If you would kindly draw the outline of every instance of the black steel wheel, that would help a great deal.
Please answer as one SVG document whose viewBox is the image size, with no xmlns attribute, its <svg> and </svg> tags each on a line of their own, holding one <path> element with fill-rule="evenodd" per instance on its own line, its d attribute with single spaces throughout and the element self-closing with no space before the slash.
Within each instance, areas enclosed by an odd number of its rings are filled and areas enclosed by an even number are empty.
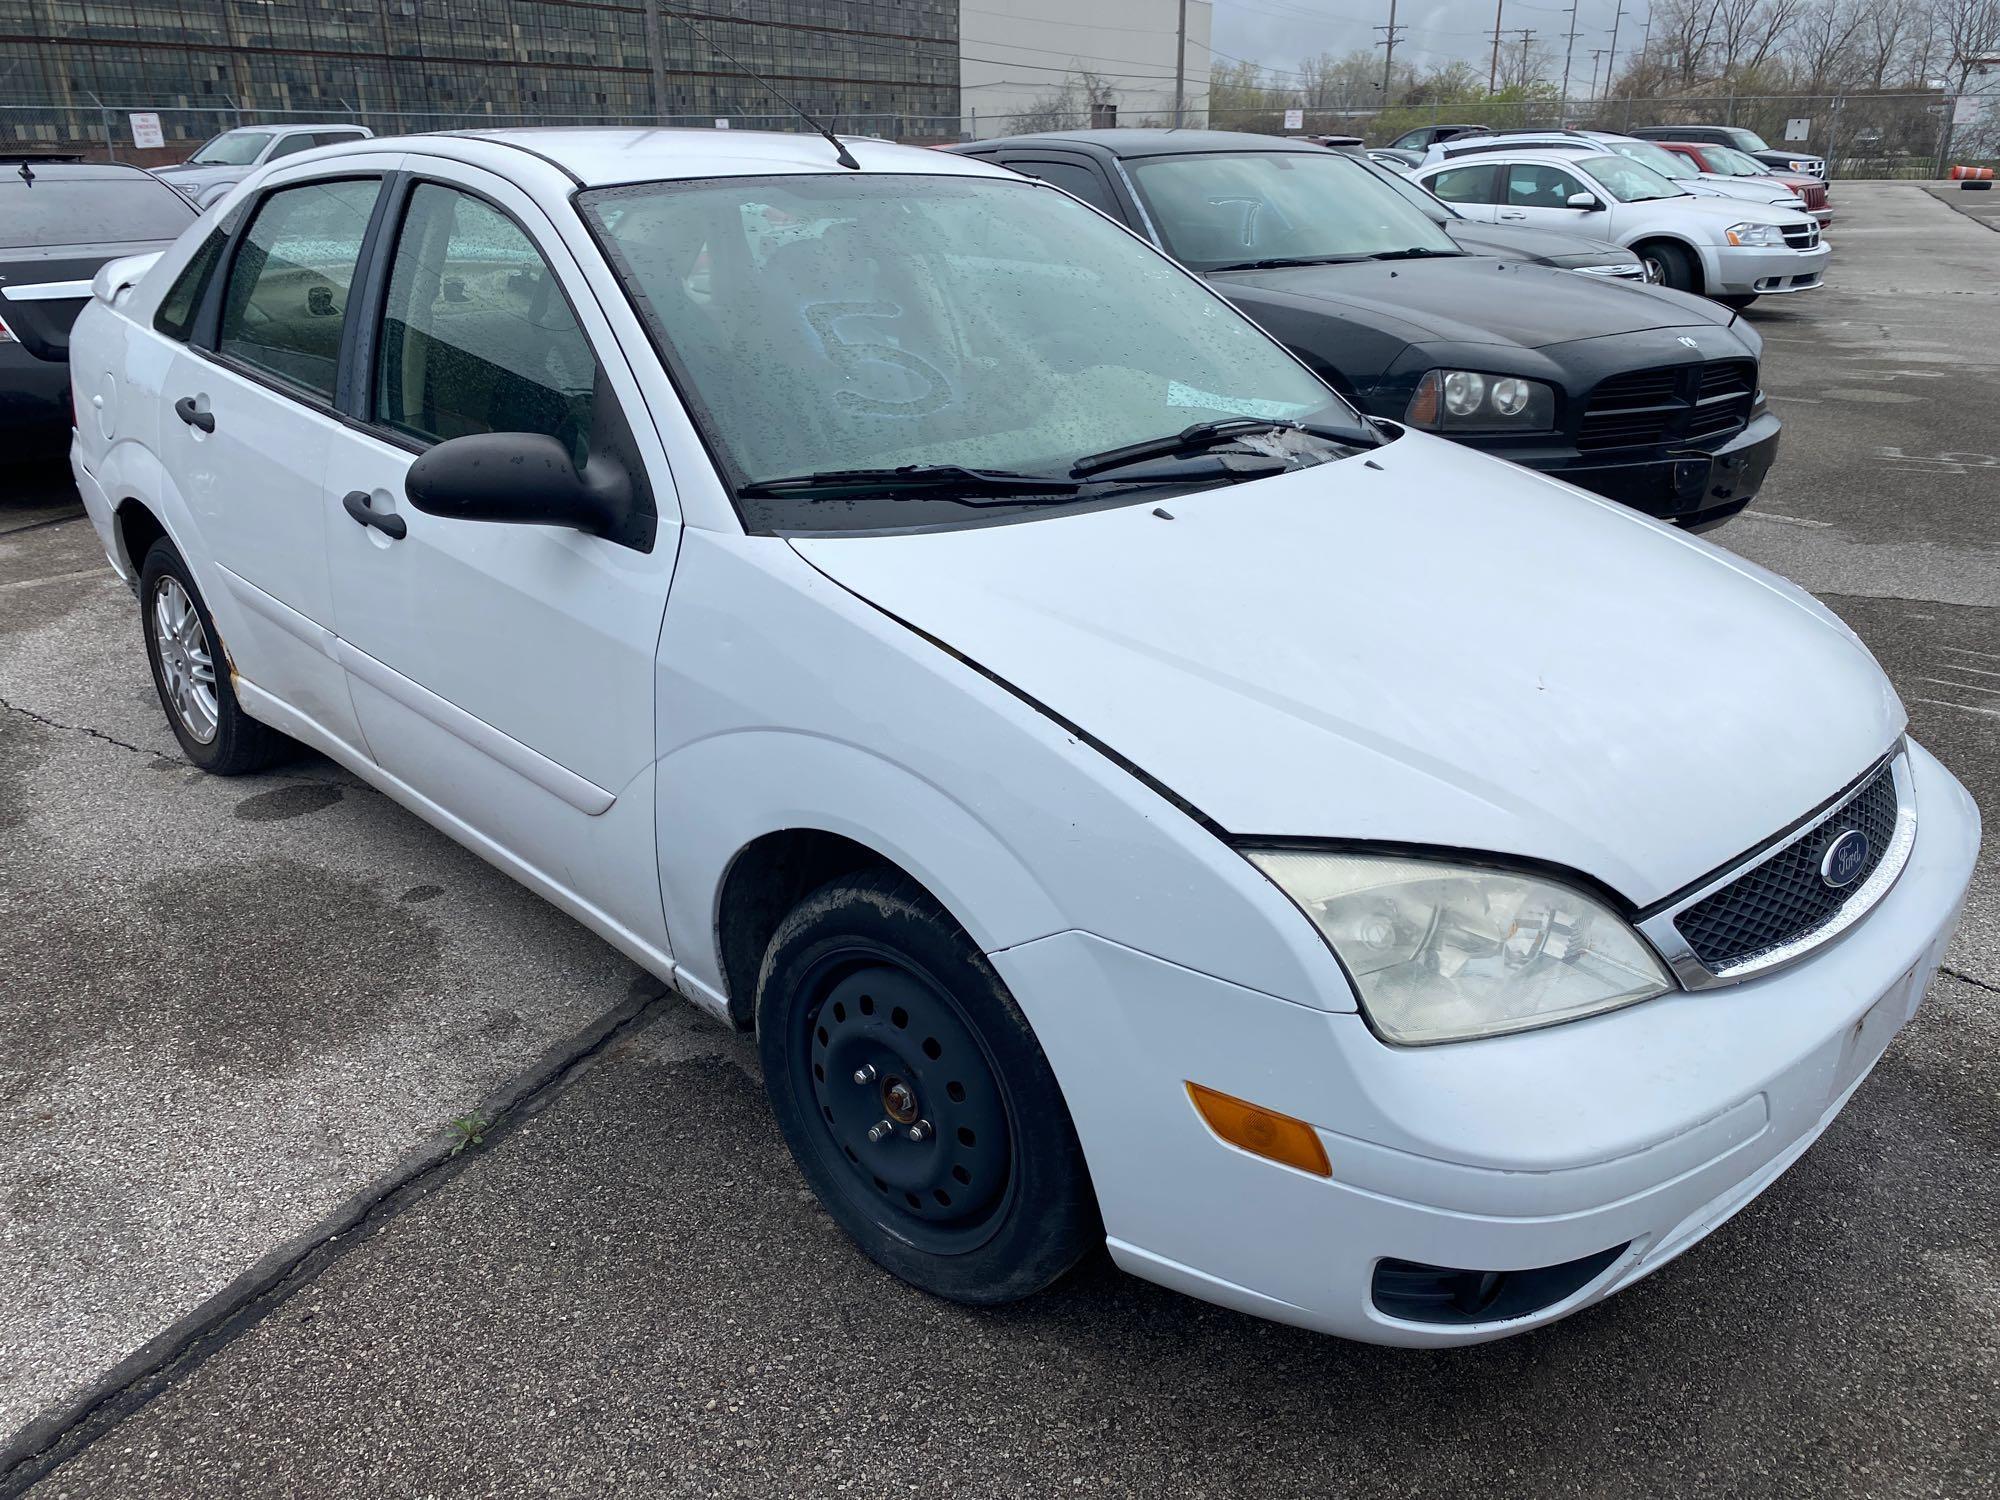
<svg viewBox="0 0 2000 1500">
<path fill-rule="evenodd" d="M 1100 1234 L 1081 1153 L 1055 1080 L 1022 1015 L 976 947 L 926 893 L 898 876 L 865 874 L 833 882 L 802 902 L 775 934 L 760 976 L 757 1029 L 768 1094 L 793 1155 L 825 1207 L 867 1253 L 893 1272 L 933 1293 L 971 1303 L 1001 1302 L 1028 1295 L 1062 1275 Z"/>
</svg>

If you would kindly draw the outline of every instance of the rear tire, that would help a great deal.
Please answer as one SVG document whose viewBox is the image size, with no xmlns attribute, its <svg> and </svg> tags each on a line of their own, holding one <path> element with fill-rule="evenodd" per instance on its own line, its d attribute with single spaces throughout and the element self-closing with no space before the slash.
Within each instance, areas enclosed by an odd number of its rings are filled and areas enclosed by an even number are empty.
<svg viewBox="0 0 2000 1500">
<path fill-rule="evenodd" d="M 1665 242 L 1654 242 L 1639 247 L 1638 252 L 1651 281 L 1677 290 L 1700 294 L 1704 291 L 1699 265 L 1683 247 Z"/>
<path fill-rule="evenodd" d="M 140 571 L 141 622 L 147 657 L 162 707 L 185 756 L 196 766 L 213 774 L 229 776 L 259 771 L 295 752 L 296 742 L 245 714 L 238 700 L 218 632 L 183 557 L 169 540 L 161 536 L 147 552 Z"/>
<path fill-rule="evenodd" d="M 928 893 L 901 875 L 878 871 L 840 877 L 807 897 L 782 921 L 766 953 L 756 992 L 757 1035 L 767 1094 L 793 1157 L 825 1208 L 865 1253 L 889 1271 L 927 1292 L 962 1303 L 992 1305 L 1025 1298 L 1053 1283 L 1103 1237 L 1085 1162 L 1059 1086 L 1023 1014 L 975 944 Z"/>
</svg>

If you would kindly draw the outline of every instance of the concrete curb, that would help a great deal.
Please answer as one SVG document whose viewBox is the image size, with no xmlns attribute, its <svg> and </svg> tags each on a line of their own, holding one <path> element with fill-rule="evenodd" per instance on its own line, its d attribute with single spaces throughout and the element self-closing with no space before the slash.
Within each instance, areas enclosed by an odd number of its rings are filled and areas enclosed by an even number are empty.
<svg viewBox="0 0 2000 1500">
<path fill-rule="evenodd" d="M 528 1067 L 480 1100 L 472 1113 L 489 1123 L 479 1146 L 469 1150 L 448 1127 L 404 1156 L 387 1174 L 347 1198 L 314 1226 L 267 1252 L 247 1270 L 112 1367 L 74 1399 L 32 1420 L 0 1449 L 0 1500 L 13 1500 L 161 1393 L 169 1384 L 255 1326 L 269 1312 L 317 1276 L 369 1230 L 446 1183 L 469 1158 L 549 1103 L 560 1088 L 608 1047 L 680 997 L 655 982 L 639 987 L 618 1006 L 542 1052 Z"/>
</svg>

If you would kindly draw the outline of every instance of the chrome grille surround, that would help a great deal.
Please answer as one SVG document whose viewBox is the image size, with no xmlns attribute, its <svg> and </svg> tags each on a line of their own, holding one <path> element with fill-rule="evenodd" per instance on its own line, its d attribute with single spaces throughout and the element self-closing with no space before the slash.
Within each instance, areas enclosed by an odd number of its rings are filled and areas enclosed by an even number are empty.
<svg viewBox="0 0 2000 1500">
<path fill-rule="evenodd" d="M 1889 756 L 1874 764 L 1831 803 L 1800 824 L 1720 870 L 1663 906 L 1644 915 L 1636 924 L 1688 990 L 1712 989 L 1771 972 L 1801 959 L 1845 932 L 1878 904 L 1904 870 L 1915 842 L 1917 815 L 1907 753 L 1901 742 Z M 1837 817 L 1866 792 L 1886 764 L 1896 791 L 1896 819 L 1889 847 L 1872 871 L 1824 923 L 1787 941 L 1711 969 L 1696 957 L 1675 921 L 1684 912 L 1744 877 L 1778 854 L 1810 836 Z"/>
</svg>

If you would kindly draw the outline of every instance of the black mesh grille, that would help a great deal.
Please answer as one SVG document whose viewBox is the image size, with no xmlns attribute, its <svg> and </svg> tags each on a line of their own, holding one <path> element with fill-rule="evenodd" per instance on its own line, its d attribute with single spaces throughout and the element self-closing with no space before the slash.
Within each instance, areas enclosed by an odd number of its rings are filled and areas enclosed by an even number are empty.
<svg viewBox="0 0 2000 1500">
<path fill-rule="evenodd" d="M 1897 795 L 1889 767 L 1883 767 L 1856 798 L 1833 817 L 1726 886 L 1680 913 L 1674 922 L 1696 957 L 1711 970 L 1717 970 L 1798 938 L 1829 921 L 1875 869 L 1890 845 L 1897 822 Z M 1829 845 L 1846 833 L 1857 828 L 1868 838 L 1869 852 L 1859 875 L 1842 888 L 1829 887 L 1821 877 L 1821 864 Z"/>
<path fill-rule="evenodd" d="M 1588 396 L 1577 438 L 1578 450 L 1590 451 L 1659 446 L 1675 442 L 1712 439 L 1732 434 L 1747 424 L 1754 399 L 1757 367 L 1753 361 L 1713 361 L 1622 373 L 1599 383 Z"/>
</svg>

